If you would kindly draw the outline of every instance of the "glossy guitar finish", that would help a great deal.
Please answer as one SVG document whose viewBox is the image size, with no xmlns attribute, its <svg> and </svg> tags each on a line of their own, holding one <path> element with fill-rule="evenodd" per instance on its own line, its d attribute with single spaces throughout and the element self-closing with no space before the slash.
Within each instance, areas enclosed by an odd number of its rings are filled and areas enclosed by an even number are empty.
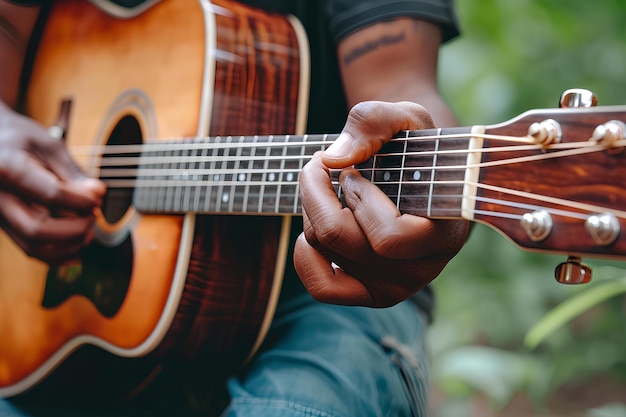
<svg viewBox="0 0 626 417">
<path fill-rule="evenodd" d="M 573 255 L 622 258 L 626 257 L 626 162 L 624 127 L 626 120 L 626 106 L 532 110 L 502 124 L 409 132 L 385 145 L 373 159 L 362 167 L 362 174 L 376 183 L 397 205 L 401 212 L 436 218 L 460 218 L 483 223 L 497 230 L 524 249 Z M 560 132 L 559 140 L 548 144 L 537 143 L 529 133 L 534 125 L 546 121 L 556 124 Z M 609 214 L 615 222 L 616 232 L 609 241 L 599 242 L 595 238 L 605 233 L 588 227 L 587 219 Z M 545 236 L 535 236 L 524 227 L 525 216 L 541 213 L 550 218 L 550 227 L 545 230 Z M 599 140 L 594 132 L 603 131 L 608 124 L 618 127 L 613 142 Z"/>
<path fill-rule="evenodd" d="M 49 270 L 47 266 L 24 255 L 4 233 L 0 239 L 0 397 L 17 395 L 35 386 L 81 345 L 93 344 L 117 356 L 161 358 L 169 360 L 190 359 L 201 355 L 212 360 L 207 369 L 218 372 L 238 366 L 258 347 L 271 321 L 281 282 L 286 253 L 289 217 L 247 217 L 139 214 L 131 205 L 133 189 L 112 189 L 108 192 L 97 232 L 98 240 L 80 260 Z M 137 15 L 120 15 L 118 9 L 103 10 L 87 1 L 61 1 L 51 10 L 35 62 L 27 102 L 28 114 L 46 126 L 55 125 L 62 101 L 71 101 L 67 132 L 67 147 L 138 144 L 147 139 L 233 134 L 297 133 L 303 129 L 306 111 L 308 69 L 306 43 L 297 22 L 260 12 L 230 1 L 159 1 Z M 74 155 L 89 173 L 99 175 L 102 154 Z"/>
<path fill-rule="evenodd" d="M 480 187 L 477 195 L 475 219 L 498 229 L 521 247 L 544 252 L 554 252 L 574 255 L 624 258 L 626 253 L 626 155 L 624 151 L 625 137 L 618 138 L 614 144 L 606 144 L 593 138 L 597 128 L 616 120 L 620 123 L 626 120 L 624 107 L 600 107 L 585 109 L 566 109 L 551 111 L 531 111 L 508 123 L 488 128 L 485 133 L 493 135 L 523 136 L 528 134 L 529 126 L 548 120 L 557 120 L 562 132 L 561 142 L 545 149 L 518 150 L 484 153 L 480 173 Z M 614 240 L 606 243 L 598 243 L 585 224 L 591 216 L 609 213 L 615 216 L 621 231 Z M 536 211 L 549 213 L 553 225 L 549 234 L 543 239 L 533 240 L 520 225 L 521 217 Z M 485 139 L 484 148 L 496 149 L 510 144 L 503 140 Z M 508 162 L 499 166 L 499 161 Z"/>
<path fill-rule="evenodd" d="M 50 269 L 25 257 L 8 238 L 0 235 L 0 396 L 16 395 L 41 381 L 79 345 L 92 343 L 115 355 L 166 360 L 202 358 L 217 373 L 241 363 L 260 343 L 271 319 L 284 266 L 289 218 L 300 213 L 298 173 L 315 152 L 326 147 L 337 135 L 284 135 L 302 131 L 306 94 L 290 95 L 306 82 L 306 46 L 288 20 L 262 14 L 226 1 L 209 3 L 162 1 L 144 13 L 128 20 L 113 19 L 86 3 L 70 0 L 53 12 L 53 25 L 46 31 L 30 88 L 29 111 L 46 126 L 55 123 L 57 106 L 69 97 L 72 101 L 67 143 L 86 147 L 75 155 L 89 171 L 106 181 L 109 190 L 97 231 L 98 240 L 78 262 Z M 491 225 L 524 249 L 578 256 L 626 257 L 626 151 L 626 106 L 583 109 L 534 110 L 499 125 L 401 132 L 368 161 L 357 168 L 395 203 L 401 212 L 439 219 L 465 219 Z M 546 125 L 559 132 L 552 142 L 541 137 Z M 179 29 L 166 33 L 160 23 L 165 20 Z"/>
</svg>

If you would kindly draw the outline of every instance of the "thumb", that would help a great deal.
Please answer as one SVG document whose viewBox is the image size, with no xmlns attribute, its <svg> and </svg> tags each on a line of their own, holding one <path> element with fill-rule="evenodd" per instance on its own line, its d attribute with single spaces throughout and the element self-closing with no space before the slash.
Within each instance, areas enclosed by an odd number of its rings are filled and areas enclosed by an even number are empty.
<svg viewBox="0 0 626 417">
<path fill-rule="evenodd" d="M 106 186 L 102 181 L 89 177 L 76 162 L 72 157 L 66 148 L 64 142 L 59 138 L 55 138 L 46 131 L 41 129 L 33 140 L 35 152 L 40 154 L 40 158 L 45 164 L 60 180 L 68 185 L 70 189 L 74 189 L 93 198 L 98 198 L 103 196 L 106 191 Z"/>
<path fill-rule="evenodd" d="M 381 146 L 389 140 L 400 131 L 405 130 L 433 128 L 434 124 L 430 115 L 423 106 L 407 101 L 393 103 L 378 101 L 369 101 L 359 103 L 350 110 L 344 128 L 334 143 L 330 145 L 322 155 L 322 161 L 328 168 L 343 168 L 363 162 L 379 150 Z"/>
</svg>

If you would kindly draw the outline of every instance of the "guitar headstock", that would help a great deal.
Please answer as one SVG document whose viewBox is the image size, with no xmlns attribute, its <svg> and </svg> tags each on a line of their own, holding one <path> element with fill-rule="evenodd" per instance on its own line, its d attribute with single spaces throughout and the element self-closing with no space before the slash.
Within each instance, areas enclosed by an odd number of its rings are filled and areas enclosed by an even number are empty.
<svg viewBox="0 0 626 417">
<path fill-rule="evenodd" d="M 626 258 L 626 153 L 623 148 L 626 143 L 626 105 L 609 107 L 567 108 L 529 111 L 505 123 L 484 127 L 484 133 L 475 135 L 481 149 L 478 166 L 474 219 L 497 229 L 523 248 L 544 252 L 561 253 L 577 257 L 581 256 Z"/>
</svg>

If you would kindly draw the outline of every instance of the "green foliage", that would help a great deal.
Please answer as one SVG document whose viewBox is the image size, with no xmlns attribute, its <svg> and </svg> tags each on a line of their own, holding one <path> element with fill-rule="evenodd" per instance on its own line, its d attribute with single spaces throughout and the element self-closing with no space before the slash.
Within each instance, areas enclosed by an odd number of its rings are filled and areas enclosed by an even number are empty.
<svg viewBox="0 0 626 417">
<path fill-rule="evenodd" d="M 626 56 L 626 26 L 622 23 L 626 12 L 626 3 L 620 0 L 592 2 L 579 0 L 558 1 L 532 0 L 457 0 L 457 8 L 463 35 L 444 47 L 441 57 L 441 88 L 464 124 L 478 124 L 499 123 L 529 108 L 554 107 L 562 91 L 575 87 L 591 89 L 599 96 L 601 105 L 624 104 Z"/>
<path fill-rule="evenodd" d="M 434 358 L 434 377 L 437 388 L 450 400 L 469 399 L 477 392 L 487 397 L 494 408 L 502 408 L 516 395 L 522 395 L 541 408 L 553 392 L 563 386 L 574 384 L 586 384 L 600 377 L 609 377 L 613 381 L 622 381 L 621 390 L 626 393 L 626 297 L 626 271 L 623 263 L 589 259 L 587 263 L 593 270 L 594 277 L 591 284 L 579 286 L 565 286 L 554 279 L 554 267 L 566 257 L 532 253 L 519 249 L 498 233 L 482 225 L 477 225 L 464 249 L 448 266 L 434 284 L 437 292 L 437 314 L 429 339 Z"/>
<path fill-rule="evenodd" d="M 558 284 L 553 277 L 554 268 L 566 257 L 533 253 L 522 250 L 498 233 L 482 225 L 476 225 L 468 243 L 435 282 L 437 293 L 437 317 L 429 337 L 434 356 L 434 377 L 437 388 L 447 397 L 446 408 L 439 415 L 470 415 L 467 408 L 461 413 L 458 401 L 470 398 L 476 392 L 483 393 L 496 410 L 502 408 L 516 395 L 522 395 L 536 404 L 539 415 L 549 396 L 562 387 L 607 378 L 622 389 L 623 400 L 600 407 L 593 405 L 584 417 L 624 416 L 626 412 L 626 277 L 626 263 L 584 259 L 593 268 L 593 284 L 573 287 Z M 441 90 L 463 125 L 501 123 L 531 109 L 555 107 L 562 92 L 569 88 L 588 88 L 598 95 L 600 105 L 626 104 L 626 2 L 619 0 L 590 1 L 586 0 L 456 0 L 462 35 L 445 46 L 441 53 L 440 76 Z"/>
<path fill-rule="evenodd" d="M 526 333 L 525 345 L 532 349 L 536 348 L 539 344 L 553 333 L 560 327 L 567 324 L 577 317 L 587 312 L 601 303 L 613 297 L 626 293 L 626 277 L 622 277 L 598 285 L 590 284 L 586 291 L 579 294 L 562 303 L 551 311 L 536 325 Z"/>
</svg>

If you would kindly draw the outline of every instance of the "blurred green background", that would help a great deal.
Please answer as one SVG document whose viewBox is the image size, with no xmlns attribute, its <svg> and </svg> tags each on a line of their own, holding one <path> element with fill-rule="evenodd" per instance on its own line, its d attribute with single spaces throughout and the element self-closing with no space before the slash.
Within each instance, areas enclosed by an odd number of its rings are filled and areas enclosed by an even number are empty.
<svg viewBox="0 0 626 417">
<path fill-rule="evenodd" d="M 556 283 L 553 277 L 554 267 L 566 257 L 533 253 L 519 249 L 501 235 L 485 226 L 477 225 L 465 247 L 435 282 L 438 298 L 436 321 L 429 336 L 433 359 L 433 417 L 541 416 L 626 417 L 626 262 L 584 259 L 593 269 L 594 278 L 591 284 L 571 287 Z M 626 105 L 626 0 L 512 0 L 455 0 L 463 36 L 444 46 L 441 54 L 440 83 L 444 95 L 464 126 L 504 122 L 529 109 L 556 107 L 562 92 L 569 88 L 587 88 L 598 96 L 600 105 Z"/>
</svg>

